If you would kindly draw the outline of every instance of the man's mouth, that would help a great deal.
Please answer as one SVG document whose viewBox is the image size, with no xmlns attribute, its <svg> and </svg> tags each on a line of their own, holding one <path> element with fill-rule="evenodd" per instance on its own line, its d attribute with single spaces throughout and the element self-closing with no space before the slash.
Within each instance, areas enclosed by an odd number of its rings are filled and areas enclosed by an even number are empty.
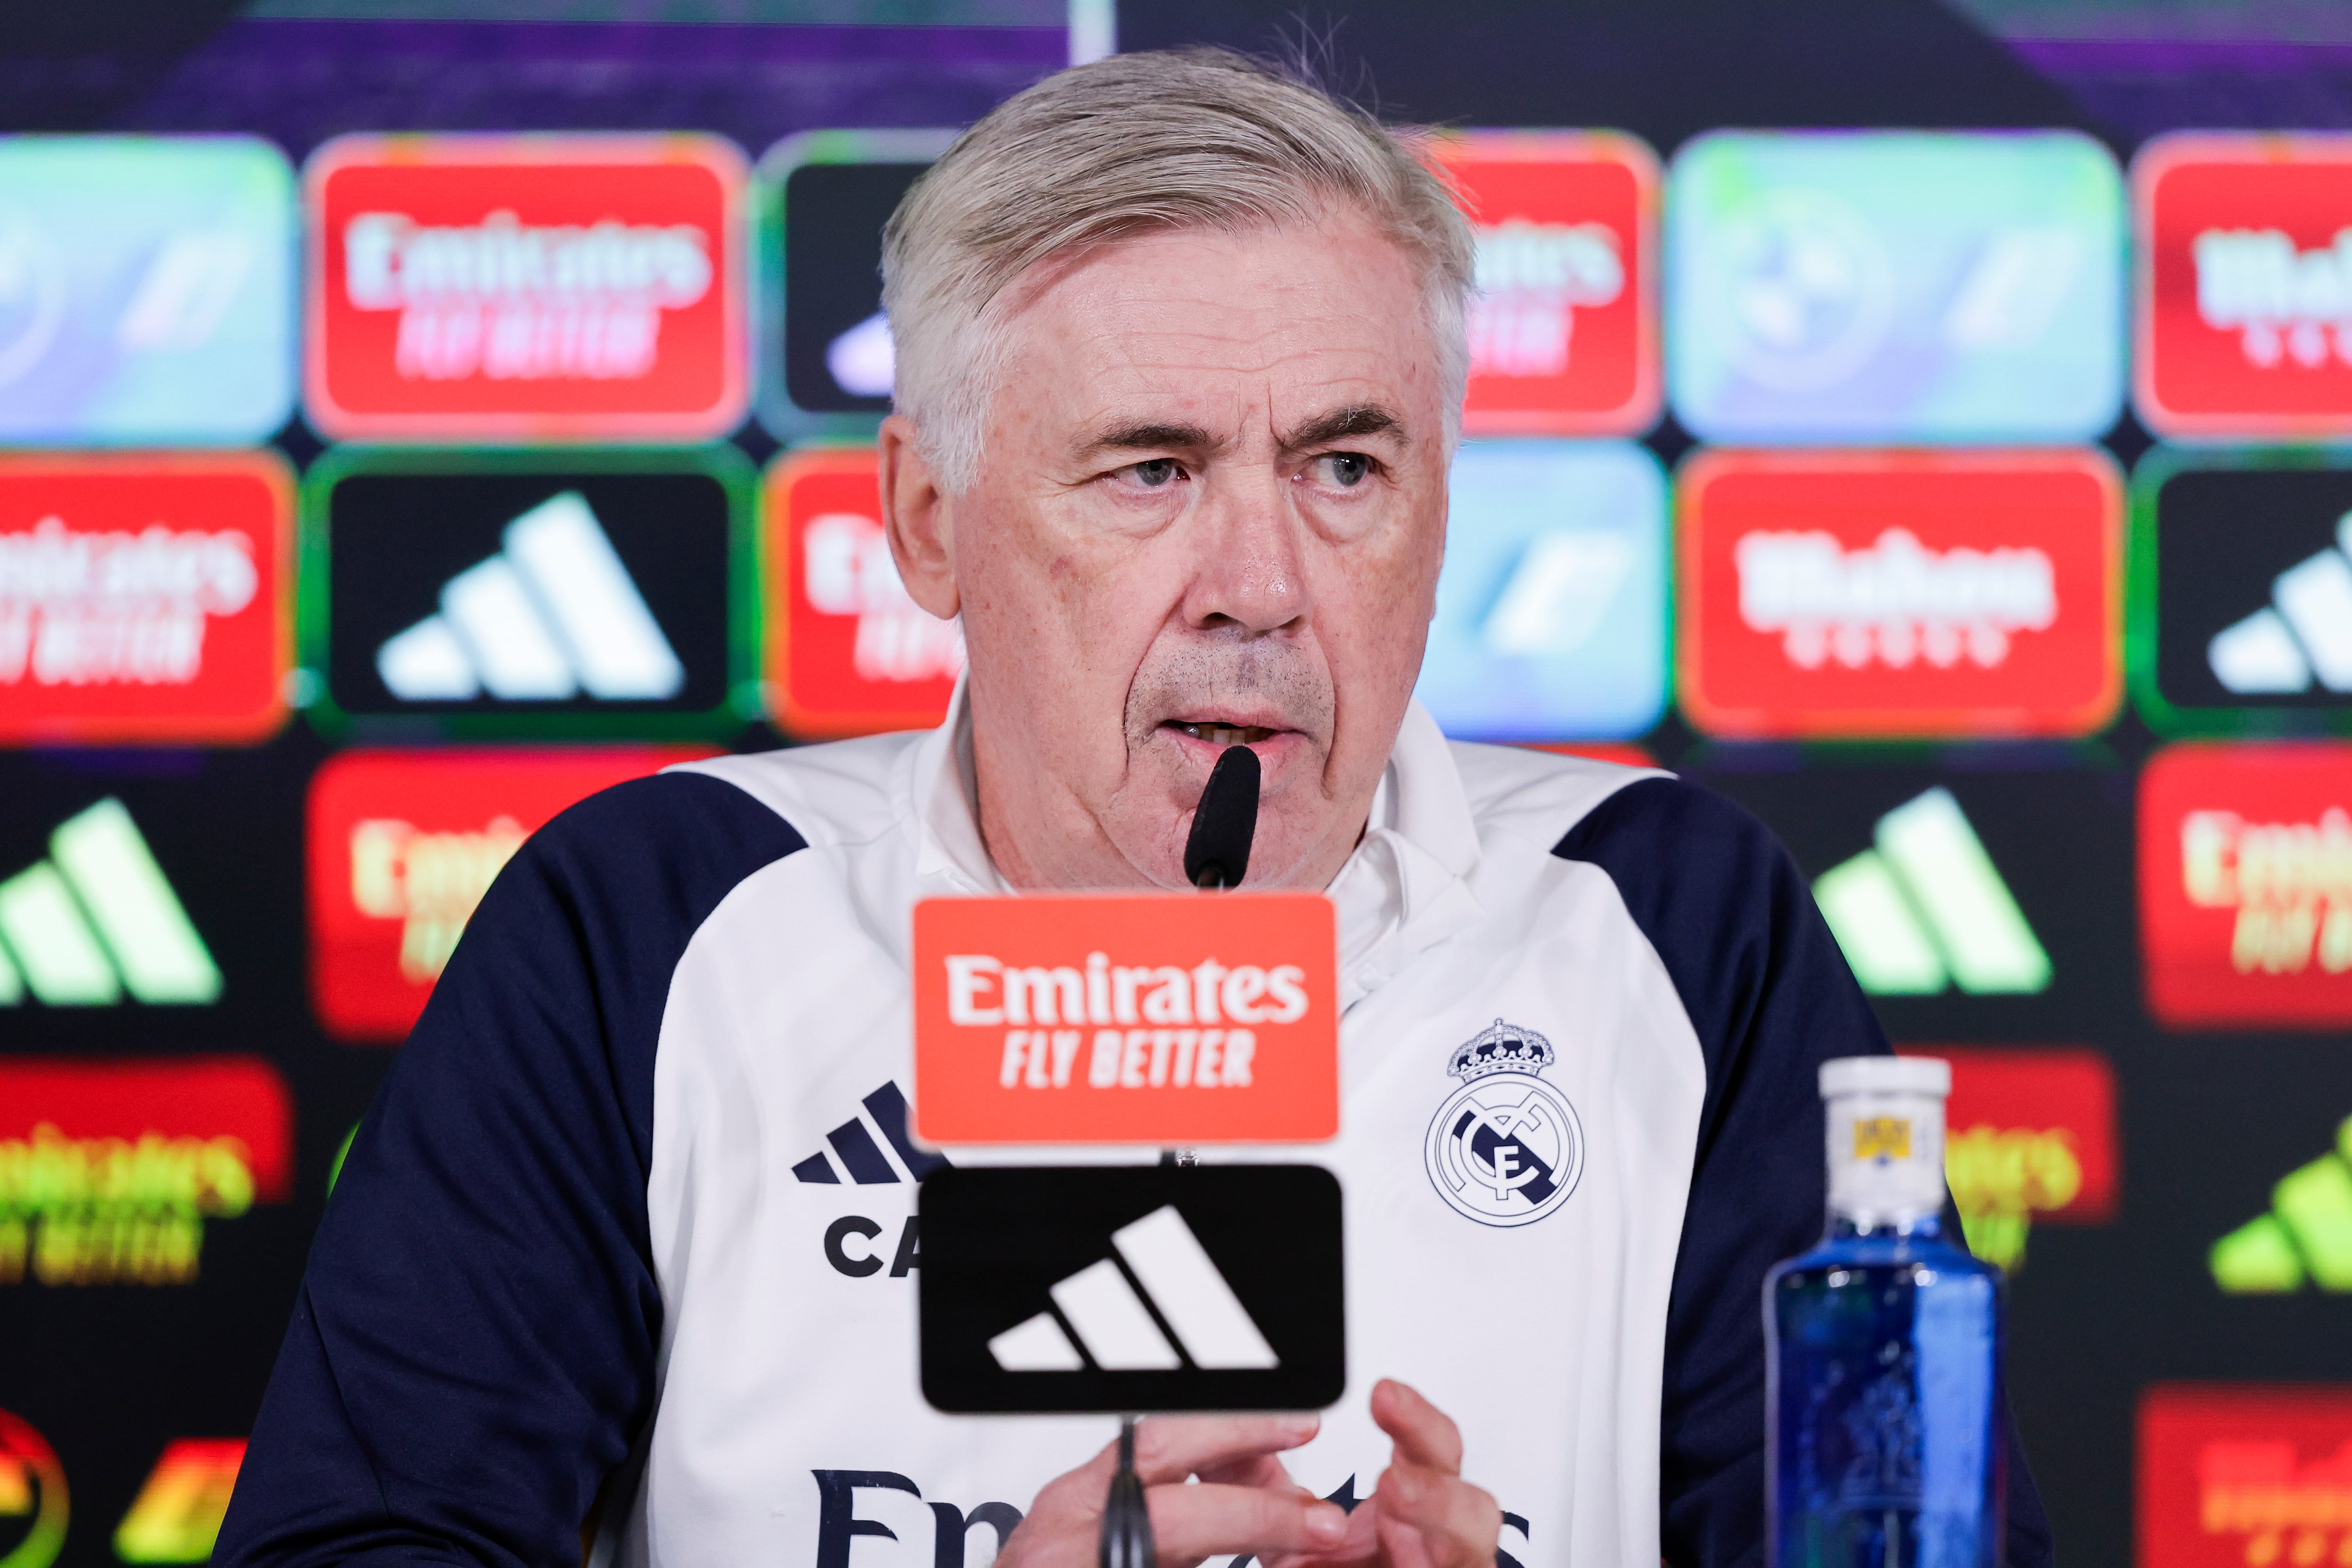
<svg viewBox="0 0 2352 1568">
<path fill-rule="evenodd" d="M 1218 745 L 1254 744 L 1265 741 L 1283 731 L 1262 726 L 1239 726 L 1211 721 L 1168 721 L 1166 725 L 1196 739 Z"/>
</svg>

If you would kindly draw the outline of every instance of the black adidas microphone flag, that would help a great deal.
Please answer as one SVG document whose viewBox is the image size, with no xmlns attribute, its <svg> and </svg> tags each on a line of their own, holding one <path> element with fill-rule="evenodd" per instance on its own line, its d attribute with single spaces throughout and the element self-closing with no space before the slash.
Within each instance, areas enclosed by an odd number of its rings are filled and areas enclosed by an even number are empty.
<svg viewBox="0 0 2352 1568">
<path fill-rule="evenodd" d="M 953 1414 L 1046 1414 L 1321 1409 L 1339 1400 L 1346 1383 L 1340 1187 L 1330 1173 L 1311 1165 L 1169 1165 L 1080 1168 L 950 1167 L 930 1173 L 919 1192 L 919 1328 L 923 1394 L 937 1408 Z"/>
</svg>

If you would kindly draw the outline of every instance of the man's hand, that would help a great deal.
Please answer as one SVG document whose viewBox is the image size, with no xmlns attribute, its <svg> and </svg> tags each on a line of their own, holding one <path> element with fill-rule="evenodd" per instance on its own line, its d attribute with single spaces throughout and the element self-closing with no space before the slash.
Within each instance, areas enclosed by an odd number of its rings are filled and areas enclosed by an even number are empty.
<svg viewBox="0 0 2352 1568">
<path fill-rule="evenodd" d="M 1373 1389 L 1370 1408 L 1377 1425 L 1393 1439 L 1392 1459 L 1372 1495 L 1349 1516 L 1346 1540 L 1340 1545 L 1269 1558 L 1268 1568 L 1494 1568 L 1501 1522 L 1500 1510 L 1494 1497 L 1460 1479 L 1463 1444 L 1455 1423 L 1408 1385 L 1385 1379 Z"/>
<path fill-rule="evenodd" d="M 1155 1417 L 1138 1425 L 1134 1465 L 1145 1490 L 1160 1568 L 1188 1568 L 1213 1555 L 1250 1554 L 1267 1560 L 1338 1549 L 1349 1536 L 1349 1516 L 1293 1482 L 1276 1455 L 1310 1441 L 1320 1425 L 1313 1416 Z M 1047 1483 L 997 1558 L 999 1568 L 1097 1568 L 1102 1510 L 1118 1459 L 1115 1441 L 1087 1464 Z"/>
</svg>

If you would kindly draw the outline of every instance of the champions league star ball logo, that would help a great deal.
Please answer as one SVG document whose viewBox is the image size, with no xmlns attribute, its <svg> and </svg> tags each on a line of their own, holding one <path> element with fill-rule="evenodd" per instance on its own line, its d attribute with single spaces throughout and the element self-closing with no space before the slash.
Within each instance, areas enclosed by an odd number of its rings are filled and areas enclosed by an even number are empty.
<svg viewBox="0 0 2352 1568">
<path fill-rule="evenodd" d="M 1430 1176 L 1440 1196 L 1459 1212 L 1490 1226 L 1517 1226 L 1540 1219 L 1559 1206 L 1578 1184 L 1583 1156 L 1583 1139 L 1576 1114 L 1565 1097 L 1537 1076 L 1555 1059 L 1553 1048 L 1542 1036 L 1496 1019 L 1496 1024 L 1454 1051 L 1447 1070 L 1465 1081 L 1439 1109 L 1427 1135 L 1425 1153 Z"/>
</svg>

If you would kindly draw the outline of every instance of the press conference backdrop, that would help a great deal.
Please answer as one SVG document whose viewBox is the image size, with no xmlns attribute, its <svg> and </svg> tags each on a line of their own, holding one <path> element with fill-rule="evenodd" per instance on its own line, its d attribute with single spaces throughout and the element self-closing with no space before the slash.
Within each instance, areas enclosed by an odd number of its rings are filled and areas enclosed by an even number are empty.
<svg viewBox="0 0 2352 1568">
<path fill-rule="evenodd" d="M 2340 8 L 2148 0 L 1580 0 L 1566 5 L 993 0 L 310 0 L 141 5 L 12 8 L 0 38 L 0 1568 L 205 1560 L 341 1149 L 490 878 L 526 834 L 582 795 L 678 759 L 932 722 L 962 661 L 959 637 L 908 601 L 882 542 L 870 440 L 892 378 L 875 272 L 881 220 L 960 125 L 1074 57 L 1200 40 L 1306 56 L 1339 88 L 1432 123 L 1480 237 L 1465 441 L 1422 698 L 1454 735 L 1654 761 L 1729 794 L 1782 835 L 1895 1041 L 1954 1061 L 1949 1176 L 1974 1248 L 2010 1272 L 2013 1403 L 2067 1560 L 2094 1565 L 2352 1564 L 2352 35 Z M 1503 1379 L 1543 1302 L 1464 1323 Z M 865 1538 L 858 1568 L 929 1550 Z"/>
</svg>

